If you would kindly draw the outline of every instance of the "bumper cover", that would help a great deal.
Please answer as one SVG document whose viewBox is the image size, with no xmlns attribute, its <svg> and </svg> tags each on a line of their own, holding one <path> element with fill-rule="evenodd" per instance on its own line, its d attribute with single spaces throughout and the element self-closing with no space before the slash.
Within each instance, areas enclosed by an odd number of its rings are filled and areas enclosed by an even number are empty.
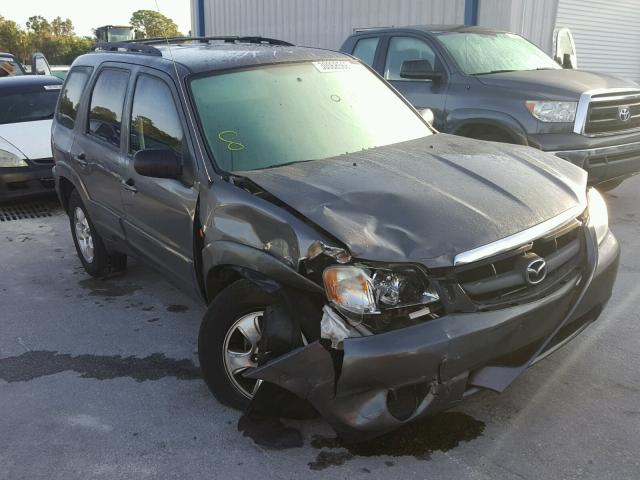
<svg viewBox="0 0 640 480">
<path fill-rule="evenodd" d="M 554 154 L 588 171 L 590 184 L 596 184 L 615 179 L 622 179 L 640 173 L 640 139 L 637 135 L 620 137 L 599 137 L 591 138 L 571 133 L 573 134 L 542 134 L 531 136 L 530 144 L 544 151 Z"/>
<path fill-rule="evenodd" d="M 610 297 L 618 266 L 619 245 L 611 232 L 597 249 L 594 241 L 590 242 L 589 266 L 578 284 L 568 284 L 544 299 L 497 311 L 450 315 L 415 326 L 382 334 L 344 340 L 344 353 L 330 352 L 317 342 L 290 352 L 247 374 L 250 378 L 260 378 L 279 385 L 310 401 L 342 438 L 353 441 L 365 440 L 396 428 L 419 417 L 446 409 L 461 401 L 468 392 L 480 387 L 502 392 L 529 366 L 573 337 L 596 318 Z"/>
<path fill-rule="evenodd" d="M 7 201 L 21 199 L 36 196 L 50 194 L 54 192 L 54 183 L 51 165 L 43 166 L 32 166 L 21 168 L 12 168 L 0 169 L 0 201 Z"/>
</svg>

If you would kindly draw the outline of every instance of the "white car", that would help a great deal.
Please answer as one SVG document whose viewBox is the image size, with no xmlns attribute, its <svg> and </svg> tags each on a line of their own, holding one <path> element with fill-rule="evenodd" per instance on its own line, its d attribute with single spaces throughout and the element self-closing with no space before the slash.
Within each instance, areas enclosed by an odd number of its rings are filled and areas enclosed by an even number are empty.
<svg viewBox="0 0 640 480">
<path fill-rule="evenodd" d="M 62 80 L 54 76 L 38 75 L 23 75 L 4 78 L 0 78 L 0 202 L 39 195 L 53 192 L 54 185 L 52 177 L 51 126 L 56 104 L 61 88 Z"/>
</svg>

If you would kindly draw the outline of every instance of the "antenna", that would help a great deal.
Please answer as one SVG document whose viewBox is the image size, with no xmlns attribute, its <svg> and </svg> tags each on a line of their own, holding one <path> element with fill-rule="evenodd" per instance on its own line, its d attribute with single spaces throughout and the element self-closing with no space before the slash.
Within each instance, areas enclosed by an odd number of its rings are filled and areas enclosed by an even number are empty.
<svg viewBox="0 0 640 480">
<path fill-rule="evenodd" d="M 169 36 L 165 36 L 164 38 L 174 69 L 178 86 L 178 90 L 183 102 L 185 112 L 189 123 L 194 132 L 193 137 L 199 152 L 200 156 L 203 160 L 206 158 L 201 144 L 197 134 L 197 127 L 192 115 L 191 111 L 189 108 L 189 104 L 178 70 L 177 66 L 169 40 Z M 209 168 L 206 161 L 202 161 L 209 183 L 212 183 L 212 177 L 209 171 Z M 159 7 L 158 0 L 154 0 L 157 12 L 162 14 Z"/>
</svg>

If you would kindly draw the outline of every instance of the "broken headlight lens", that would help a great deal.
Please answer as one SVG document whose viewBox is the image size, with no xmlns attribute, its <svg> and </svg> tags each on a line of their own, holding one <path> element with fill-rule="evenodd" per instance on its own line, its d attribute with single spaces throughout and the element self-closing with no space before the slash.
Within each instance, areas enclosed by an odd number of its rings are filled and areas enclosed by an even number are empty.
<svg viewBox="0 0 640 480">
<path fill-rule="evenodd" d="M 593 226 L 595 230 L 598 244 L 602 243 L 608 231 L 608 213 L 607 206 L 603 197 L 595 188 L 590 188 L 587 193 L 589 212 L 589 225 Z"/>
<path fill-rule="evenodd" d="M 382 269 L 372 269 L 356 266 L 333 266 L 325 269 L 323 277 L 327 298 L 338 308 L 352 313 L 361 314 L 379 313 L 383 310 L 429 304 L 439 300 L 438 294 L 430 285 L 424 274 L 410 268 L 402 270 Z"/>
</svg>

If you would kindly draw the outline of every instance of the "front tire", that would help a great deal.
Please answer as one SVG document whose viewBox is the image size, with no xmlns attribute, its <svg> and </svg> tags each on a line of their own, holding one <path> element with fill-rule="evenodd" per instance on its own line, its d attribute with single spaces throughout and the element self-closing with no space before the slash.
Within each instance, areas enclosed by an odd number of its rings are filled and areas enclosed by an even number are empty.
<svg viewBox="0 0 640 480">
<path fill-rule="evenodd" d="M 266 307 L 273 303 L 274 299 L 250 281 L 246 280 L 238 280 L 218 294 L 209 307 L 201 323 L 198 340 L 198 351 L 201 371 L 208 388 L 220 403 L 236 409 L 245 409 L 259 385 L 259 381 L 243 378 L 242 373 L 249 368 L 257 366 L 256 355 L 262 329 L 261 320 Z"/>
<path fill-rule="evenodd" d="M 123 271 L 126 267 L 126 263 L 127 259 L 126 255 L 108 252 L 101 237 L 97 232 L 82 201 L 78 193 L 75 189 L 69 197 L 68 210 L 72 235 L 78 256 L 86 272 L 95 277 L 102 277 L 115 272 Z"/>
</svg>

